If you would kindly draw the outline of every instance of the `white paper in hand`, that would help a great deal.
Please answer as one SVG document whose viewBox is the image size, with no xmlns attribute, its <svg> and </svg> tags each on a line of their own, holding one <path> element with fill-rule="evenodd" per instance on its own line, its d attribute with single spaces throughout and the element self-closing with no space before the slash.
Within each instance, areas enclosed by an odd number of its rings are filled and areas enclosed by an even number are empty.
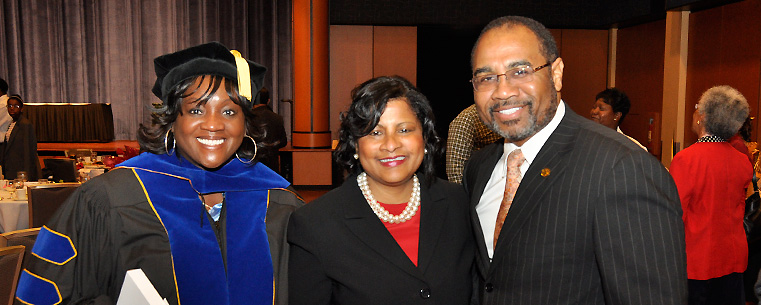
<svg viewBox="0 0 761 305">
<path fill-rule="evenodd" d="M 126 272 L 125 279 L 116 305 L 166 305 L 168 304 L 166 300 L 161 298 L 155 288 L 145 274 L 141 269 L 133 269 Z"/>
</svg>

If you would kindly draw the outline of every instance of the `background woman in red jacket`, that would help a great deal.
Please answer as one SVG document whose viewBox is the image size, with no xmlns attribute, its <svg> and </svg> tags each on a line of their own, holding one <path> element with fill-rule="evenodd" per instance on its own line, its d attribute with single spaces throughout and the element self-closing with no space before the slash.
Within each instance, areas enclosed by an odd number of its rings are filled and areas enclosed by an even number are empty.
<svg viewBox="0 0 761 305">
<path fill-rule="evenodd" d="M 698 142 L 678 153 L 671 163 L 670 171 L 676 183 L 683 208 L 689 285 L 689 304 L 745 304 L 742 273 L 747 267 L 747 243 L 743 227 L 745 189 L 750 183 L 753 173 L 749 158 L 735 149 L 726 140 L 736 134 L 749 112 L 749 105 L 740 92 L 728 86 L 716 86 L 704 92 L 693 115 L 692 129 L 699 137 Z"/>
</svg>

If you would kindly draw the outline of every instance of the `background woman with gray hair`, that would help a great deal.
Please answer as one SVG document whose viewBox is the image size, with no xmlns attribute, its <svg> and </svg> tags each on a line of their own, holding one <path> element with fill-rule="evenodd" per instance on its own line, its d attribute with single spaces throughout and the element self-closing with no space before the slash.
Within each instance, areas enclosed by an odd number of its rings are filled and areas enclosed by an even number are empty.
<svg viewBox="0 0 761 305">
<path fill-rule="evenodd" d="M 729 86 L 716 86 L 704 92 L 697 105 L 693 117 L 692 129 L 699 137 L 698 142 L 678 153 L 672 161 L 670 170 L 678 189 L 683 211 L 689 285 L 689 304 L 745 304 L 742 274 L 747 267 L 748 251 L 743 224 L 745 189 L 750 183 L 753 171 L 748 157 L 735 149 L 726 140 L 736 134 L 749 114 L 749 105 L 741 93 Z"/>
</svg>

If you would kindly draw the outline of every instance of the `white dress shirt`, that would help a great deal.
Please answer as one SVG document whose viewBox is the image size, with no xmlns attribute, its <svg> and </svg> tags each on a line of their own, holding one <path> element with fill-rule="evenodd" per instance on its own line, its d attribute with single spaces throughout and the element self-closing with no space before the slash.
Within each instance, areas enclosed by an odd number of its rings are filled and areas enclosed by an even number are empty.
<svg viewBox="0 0 761 305">
<path fill-rule="evenodd" d="M 503 154 L 491 174 L 490 178 L 478 203 L 476 209 L 480 222 L 489 257 L 493 257 L 493 245 L 495 226 L 502 199 L 504 195 L 507 170 L 506 166 L 507 156 L 515 149 L 520 148 L 525 158 L 524 162 L 520 167 L 521 175 L 523 176 L 545 143 L 552 134 L 559 124 L 564 116 L 565 110 L 564 102 L 561 100 L 554 116 L 546 126 L 529 139 L 520 147 L 512 143 L 505 143 Z"/>
</svg>

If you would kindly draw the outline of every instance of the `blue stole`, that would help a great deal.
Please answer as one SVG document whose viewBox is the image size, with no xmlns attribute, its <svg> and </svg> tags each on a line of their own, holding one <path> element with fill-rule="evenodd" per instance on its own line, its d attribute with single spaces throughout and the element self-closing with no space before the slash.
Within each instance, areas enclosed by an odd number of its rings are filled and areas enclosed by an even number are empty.
<svg viewBox="0 0 761 305">
<path fill-rule="evenodd" d="M 177 156 L 157 155 L 149 153 L 144 153 L 118 165 L 134 169 L 152 206 L 167 232 L 170 244 L 178 296 L 181 304 L 272 304 L 274 296 L 273 267 L 265 225 L 268 200 L 268 189 L 287 187 L 290 183 L 260 163 L 248 167 L 234 158 L 227 164 L 215 171 L 206 171 Z M 228 269 L 226 274 L 222 255 L 216 236 L 198 194 L 225 192 L 227 263 Z"/>
</svg>

